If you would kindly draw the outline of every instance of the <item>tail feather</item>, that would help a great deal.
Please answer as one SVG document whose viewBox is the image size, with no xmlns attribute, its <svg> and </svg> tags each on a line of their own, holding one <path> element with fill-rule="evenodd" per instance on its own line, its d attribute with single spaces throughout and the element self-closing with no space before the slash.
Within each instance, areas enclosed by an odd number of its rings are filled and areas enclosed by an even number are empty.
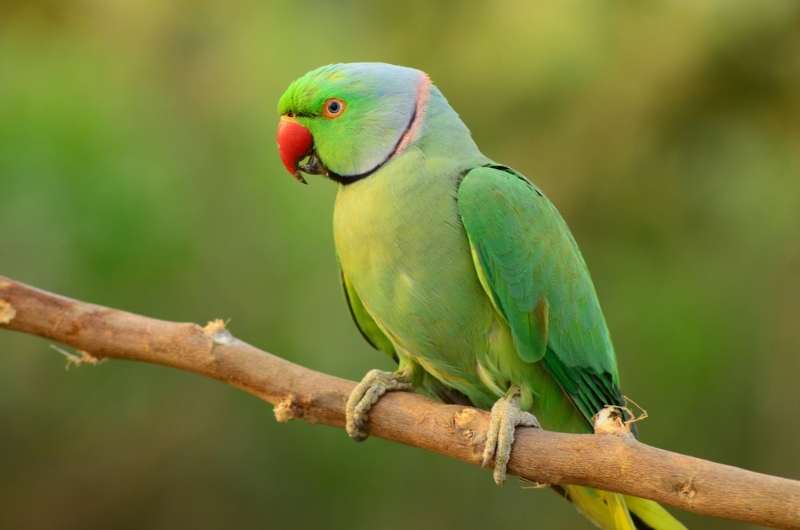
<svg viewBox="0 0 800 530">
<path fill-rule="evenodd" d="M 639 498 L 578 486 L 561 486 L 564 497 L 568 500 L 587 518 L 600 528 L 607 530 L 686 530 L 685 526 L 678 521 L 656 502 Z"/>
<path fill-rule="evenodd" d="M 649 529 L 658 530 L 686 530 L 685 526 L 671 515 L 668 511 L 659 504 L 654 501 L 630 496 L 624 496 L 627 505 L 629 510 L 634 517 L 638 529 L 645 530 Z"/>
<path fill-rule="evenodd" d="M 636 530 L 622 495 L 580 486 L 563 486 L 566 493 L 565 497 L 585 516 L 597 526 L 607 530 Z"/>
</svg>

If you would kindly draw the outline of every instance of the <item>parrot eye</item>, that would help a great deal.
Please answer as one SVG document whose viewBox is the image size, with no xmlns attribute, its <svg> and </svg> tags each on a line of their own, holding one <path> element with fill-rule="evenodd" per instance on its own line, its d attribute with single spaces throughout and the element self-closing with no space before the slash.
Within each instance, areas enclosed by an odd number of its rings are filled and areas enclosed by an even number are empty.
<svg viewBox="0 0 800 530">
<path fill-rule="evenodd" d="M 329 98 L 325 103 L 323 110 L 323 115 L 328 118 L 336 118 L 342 114 L 346 106 L 345 102 L 339 99 L 335 98 Z"/>
</svg>

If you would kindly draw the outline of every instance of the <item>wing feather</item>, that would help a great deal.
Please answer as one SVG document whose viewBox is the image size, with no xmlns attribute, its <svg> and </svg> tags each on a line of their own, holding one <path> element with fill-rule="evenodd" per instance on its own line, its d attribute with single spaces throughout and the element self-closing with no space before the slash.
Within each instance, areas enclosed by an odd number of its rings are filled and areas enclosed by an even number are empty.
<svg viewBox="0 0 800 530">
<path fill-rule="evenodd" d="M 526 178 L 507 167 L 493 165 L 472 169 L 461 181 L 458 192 L 459 211 L 471 245 L 478 276 L 496 308 L 510 326 L 518 355 L 526 362 L 541 362 L 588 421 L 605 404 L 622 404 L 623 399 L 619 391 L 615 355 L 603 315 L 585 263 L 569 230 L 552 203 Z"/>
</svg>

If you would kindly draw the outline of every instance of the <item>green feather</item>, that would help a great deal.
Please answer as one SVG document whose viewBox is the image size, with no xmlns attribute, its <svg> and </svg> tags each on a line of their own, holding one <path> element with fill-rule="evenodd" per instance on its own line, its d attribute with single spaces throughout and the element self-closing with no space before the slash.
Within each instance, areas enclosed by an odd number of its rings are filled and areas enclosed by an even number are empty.
<svg viewBox="0 0 800 530">
<path fill-rule="evenodd" d="M 484 281 L 484 287 L 511 328 L 517 353 L 522 360 L 530 363 L 544 360 L 544 365 L 580 411 L 588 423 L 596 412 L 606 404 L 623 405 L 623 401 L 615 382 L 617 378 L 614 350 L 584 261 L 564 221 L 544 195 L 523 176 L 503 166 L 492 165 L 473 169 L 463 178 L 458 191 L 459 210 L 470 242 L 478 258 L 475 265 Z M 547 307 L 546 320 L 536 308 Z"/>
</svg>

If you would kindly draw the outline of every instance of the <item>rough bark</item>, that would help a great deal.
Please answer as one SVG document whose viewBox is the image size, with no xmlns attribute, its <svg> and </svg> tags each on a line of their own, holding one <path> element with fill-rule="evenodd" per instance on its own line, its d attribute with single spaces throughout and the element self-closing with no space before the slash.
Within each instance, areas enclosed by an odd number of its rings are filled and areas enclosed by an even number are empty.
<svg viewBox="0 0 800 530">
<path fill-rule="evenodd" d="M 224 381 L 274 404 L 278 421 L 296 419 L 343 428 L 345 403 L 354 383 L 298 366 L 237 340 L 218 321 L 203 327 L 196 324 L 167 322 L 53 295 L 0 276 L 0 328 L 34 334 L 77 348 L 76 363 L 93 362 L 107 358 L 143 361 L 182 369 Z M 520 427 L 508 467 L 510 473 L 538 483 L 582 485 L 646 498 L 696 513 L 772 527 L 800 529 L 800 482 L 756 473 L 651 447 L 628 437 L 609 435 L 574 435 Z M 480 439 L 488 423 L 488 413 L 459 406 L 439 404 L 417 394 L 389 393 L 370 412 L 371 435 L 430 450 L 476 465 L 481 463 L 482 444 L 473 442 Z"/>
</svg>

